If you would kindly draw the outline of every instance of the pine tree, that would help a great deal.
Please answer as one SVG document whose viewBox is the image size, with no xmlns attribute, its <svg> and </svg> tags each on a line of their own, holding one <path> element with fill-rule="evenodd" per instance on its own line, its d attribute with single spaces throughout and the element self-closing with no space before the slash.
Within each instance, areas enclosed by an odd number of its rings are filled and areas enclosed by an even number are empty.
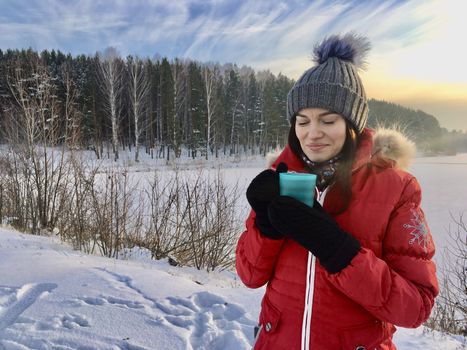
<svg viewBox="0 0 467 350">
<path fill-rule="evenodd" d="M 205 100 L 206 122 L 205 145 L 206 143 L 205 156 L 206 161 L 209 157 L 209 153 L 212 153 L 212 148 L 214 147 L 217 153 L 217 134 L 216 122 L 218 118 L 219 108 L 219 87 L 222 83 L 220 79 L 219 67 L 216 65 L 210 68 L 206 64 L 203 68 L 203 77 Z"/>
<path fill-rule="evenodd" d="M 161 81 L 160 74 L 160 69 L 161 65 L 159 61 L 153 62 L 149 59 L 147 62 L 147 73 L 149 77 L 150 87 L 148 106 L 145 130 L 146 132 L 146 148 L 147 152 L 155 148 L 156 142 L 161 143 L 162 138 L 160 133 L 161 127 L 160 128 L 161 116 L 161 100 L 160 85 Z"/>
<path fill-rule="evenodd" d="M 292 86 L 292 81 L 281 74 L 276 79 L 272 74 L 265 82 L 264 89 L 263 110 L 265 122 L 266 152 L 269 147 L 274 148 L 279 147 L 286 143 L 287 132 L 289 127 L 286 117 L 286 97 L 288 92 Z"/>
<path fill-rule="evenodd" d="M 171 66 L 173 81 L 173 113 L 170 120 L 171 128 L 170 143 L 175 154 L 175 157 L 180 157 L 182 144 L 182 127 L 183 121 L 187 119 L 187 106 L 188 76 L 187 65 L 176 58 Z"/>
<path fill-rule="evenodd" d="M 241 97 L 240 92 L 241 87 L 239 78 L 238 74 L 233 67 L 228 73 L 228 77 L 226 81 L 225 94 L 225 115 L 226 119 L 225 121 L 226 127 L 225 131 L 229 133 L 227 140 L 230 147 L 230 155 L 235 154 L 235 145 L 237 144 L 239 128 L 238 122 L 240 102 Z"/>
<path fill-rule="evenodd" d="M 174 81 L 172 75 L 172 69 L 166 57 L 162 61 L 160 69 L 160 103 L 159 130 L 161 143 L 166 149 L 168 160 L 170 156 L 170 148 L 172 145 L 174 130 L 173 120 L 174 116 Z"/>
<path fill-rule="evenodd" d="M 188 92 L 189 96 L 189 119 L 185 128 L 184 128 L 187 138 L 187 143 L 191 151 L 192 158 L 195 158 L 198 152 L 204 153 L 206 149 L 206 136 L 208 124 L 207 118 L 206 91 L 203 79 L 201 66 L 194 62 L 189 63 L 189 83 L 190 87 Z"/>
</svg>

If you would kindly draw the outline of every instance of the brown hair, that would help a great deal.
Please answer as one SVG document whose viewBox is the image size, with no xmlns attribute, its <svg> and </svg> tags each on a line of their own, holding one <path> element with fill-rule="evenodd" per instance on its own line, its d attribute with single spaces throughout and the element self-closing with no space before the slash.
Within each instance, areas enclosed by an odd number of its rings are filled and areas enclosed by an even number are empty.
<svg viewBox="0 0 467 350">
<path fill-rule="evenodd" d="M 357 150 L 359 139 L 358 134 L 350 122 L 345 119 L 346 123 L 346 138 L 341 153 L 341 157 L 336 171 L 334 184 L 332 190 L 333 194 L 337 195 L 341 200 L 337 207 L 332 209 L 332 213 L 336 215 L 344 212 L 348 207 L 352 198 L 352 189 L 351 191 L 352 180 L 351 176 L 352 172 L 352 166 Z M 295 132 L 296 115 L 292 117 L 291 126 L 289 130 L 288 141 L 289 146 L 296 156 L 301 159 L 302 150 L 297 136 Z"/>
</svg>

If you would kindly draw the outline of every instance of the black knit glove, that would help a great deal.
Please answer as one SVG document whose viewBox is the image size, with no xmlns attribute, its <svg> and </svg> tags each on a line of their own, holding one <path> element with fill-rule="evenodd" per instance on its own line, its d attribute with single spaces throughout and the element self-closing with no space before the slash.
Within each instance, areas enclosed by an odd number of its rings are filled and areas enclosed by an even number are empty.
<svg viewBox="0 0 467 350">
<path fill-rule="evenodd" d="M 341 230 L 332 217 L 326 213 L 319 203 L 315 202 L 314 207 L 310 207 L 291 197 L 285 196 L 278 196 L 271 203 L 268 210 L 269 218 L 272 225 L 285 236 L 294 240 L 307 249 L 318 258 L 322 266 L 330 273 L 337 273 L 347 266 L 360 249 L 360 243 L 353 237 L 349 234 Z"/>
<path fill-rule="evenodd" d="M 283 238 L 283 235 L 271 225 L 268 216 L 268 207 L 272 200 L 280 195 L 279 182 L 279 172 L 287 172 L 288 168 L 285 163 L 280 163 L 275 171 L 271 169 L 265 170 L 259 174 L 253 179 L 248 188 L 246 194 L 247 199 L 256 214 L 256 225 L 260 230 L 262 234 L 270 238 L 275 239 Z"/>
</svg>

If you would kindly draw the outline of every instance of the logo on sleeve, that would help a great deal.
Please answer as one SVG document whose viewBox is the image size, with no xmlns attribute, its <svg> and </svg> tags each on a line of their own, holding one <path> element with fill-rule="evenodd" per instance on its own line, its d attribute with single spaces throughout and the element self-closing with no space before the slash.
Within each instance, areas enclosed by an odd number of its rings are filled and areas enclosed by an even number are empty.
<svg viewBox="0 0 467 350">
<path fill-rule="evenodd" d="M 418 243 L 422 247 L 425 252 L 427 252 L 428 241 L 429 237 L 428 235 L 429 231 L 426 221 L 422 212 L 418 210 L 411 209 L 412 216 L 410 224 L 404 224 L 403 227 L 412 231 L 409 233 L 413 236 L 410 238 L 409 243 L 411 245 Z"/>
</svg>

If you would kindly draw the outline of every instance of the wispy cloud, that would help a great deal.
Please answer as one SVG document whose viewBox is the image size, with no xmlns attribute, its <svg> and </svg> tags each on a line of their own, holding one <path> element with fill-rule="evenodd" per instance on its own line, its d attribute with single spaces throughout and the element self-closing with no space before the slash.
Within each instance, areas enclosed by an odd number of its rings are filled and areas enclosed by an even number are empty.
<svg viewBox="0 0 467 350">
<path fill-rule="evenodd" d="M 123 1 L 83 0 L 79 1 L 59 0 L 3 0 L 0 4 L 0 22 L 4 31 L 0 43 L 2 47 L 16 41 L 17 46 L 34 45 L 38 43 L 46 45 L 49 39 L 51 45 L 59 44 L 63 50 L 75 51 L 75 38 L 87 37 L 94 44 L 103 47 L 118 41 L 125 52 L 134 52 L 134 44 L 149 51 L 152 45 L 157 44 L 164 48 L 168 48 L 172 45 L 180 47 L 172 52 L 181 55 L 187 53 L 200 56 L 215 55 L 222 57 L 221 53 L 215 52 L 218 46 L 238 48 L 238 44 L 253 50 L 258 43 L 265 48 L 269 43 L 279 42 L 283 45 L 291 41 L 286 38 L 303 38 L 307 44 L 317 34 L 338 28 L 347 28 L 350 23 L 353 28 L 364 27 L 370 17 L 388 16 L 388 13 L 378 13 L 378 2 L 340 1 L 336 2 L 322 1 L 289 1 L 277 2 L 261 1 L 213 0 L 209 1 L 191 0 L 164 1 L 166 0 Z M 399 5 L 394 1 L 384 6 L 389 11 L 397 11 Z M 49 33 L 45 39 L 35 35 L 37 29 L 42 33 Z M 127 42 L 132 38 L 137 42 Z"/>
<path fill-rule="evenodd" d="M 440 0 L 388 1 L 320 1 L 297 0 L 291 1 L 185 0 L 145 0 L 135 1 L 79 0 L 1 0 L 0 5 L 0 49 L 31 47 L 38 50 L 55 48 L 74 54 L 92 54 L 109 46 L 115 46 L 123 55 L 134 54 L 150 57 L 157 53 L 170 57 L 188 57 L 203 61 L 235 62 L 261 69 L 270 69 L 276 73 L 280 71 L 295 78 L 310 65 L 310 54 L 314 43 L 326 35 L 353 30 L 370 37 L 374 48 L 371 54 L 378 68 L 384 70 L 391 64 L 386 58 L 389 54 L 416 46 L 430 38 L 441 22 L 433 9 L 440 5 Z"/>
</svg>

